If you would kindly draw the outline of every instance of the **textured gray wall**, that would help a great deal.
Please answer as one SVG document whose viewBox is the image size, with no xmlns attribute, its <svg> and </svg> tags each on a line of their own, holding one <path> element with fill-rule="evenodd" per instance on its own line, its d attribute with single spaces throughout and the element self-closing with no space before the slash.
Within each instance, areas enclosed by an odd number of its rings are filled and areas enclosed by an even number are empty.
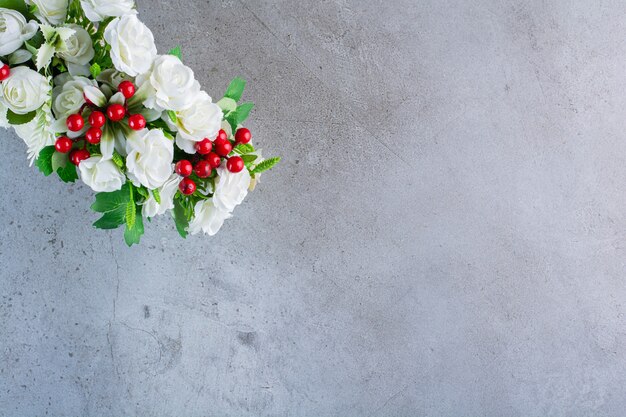
<svg viewBox="0 0 626 417">
<path fill-rule="evenodd" d="M 167 218 L 152 223 L 141 247 L 125 248 L 121 233 L 92 231 L 91 190 L 43 178 L 25 163 L 24 146 L 13 133 L 0 132 L 4 156 L 0 176 L 0 416 L 620 416 L 626 408 L 626 116 L 626 10 L 622 1 L 445 1 L 281 0 L 273 1 L 139 0 L 141 16 L 155 32 L 160 52 L 182 43 L 185 58 L 208 91 L 218 97 L 232 76 L 242 75 L 251 82 L 246 97 L 258 103 L 250 127 L 267 154 L 282 154 L 284 161 L 236 212 L 217 237 L 180 240 Z"/>
</svg>

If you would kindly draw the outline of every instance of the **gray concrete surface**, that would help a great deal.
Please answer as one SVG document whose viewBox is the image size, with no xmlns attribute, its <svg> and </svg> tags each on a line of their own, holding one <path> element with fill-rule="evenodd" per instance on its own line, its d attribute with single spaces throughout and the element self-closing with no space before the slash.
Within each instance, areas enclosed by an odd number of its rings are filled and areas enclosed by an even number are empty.
<svg viewBox="0 0 626 417">
<path fill-rule="evenodd" d="M 251 81 L 246 97 L 258 103 L 250 126 L 267 154 L 282 154 L 285 163 L 268 175 L 217 237 L 179 240 L 169 220 L 152 223 L 141 247 L 125 248 L 120 232 L 92 232 L 91 191 L 41 177 L 25 163 L 24 146 L 13 133 L 0 133 L 4 155 L 0 177 L 0 416 L 622 416 L 626 407 L 626 10 L 621 1 L 426 1 L 288 0 L 264 1 L 138 0 L 141 16 L 155 32 L 161 52 L 182 43 L 186 62 L 195 69 L 204 87 L 217 97 L 233 76 L 242 75 Z"/>
</svg>

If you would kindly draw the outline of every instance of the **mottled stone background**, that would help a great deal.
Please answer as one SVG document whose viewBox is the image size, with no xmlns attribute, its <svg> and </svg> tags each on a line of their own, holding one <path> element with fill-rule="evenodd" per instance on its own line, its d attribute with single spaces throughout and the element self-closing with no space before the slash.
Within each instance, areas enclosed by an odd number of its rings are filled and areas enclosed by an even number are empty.
<svg viewBox="0 0 626 417">
<path fill-rule="evenodd" d="M 12 133 L 1 131 L 0 215 L 0 416 L 33 416 L 622 416 L 626 407 L 626 10 L 622 1 L 599 1 L 285 0 L 266 1 L 138 0 L 141 17 L 153 30 L 161 53 L 181 43 L 185 59 L 208 92 L 219 98 L 234 75 L 249 79 L 246 98 L 258 103 L 250 123 L 256 142 L 269 155 L 280 154 L 285 161 L 267 176 L 215 238 L 179 239 L 168 218 L 151 223 L 140 247 L 126 248 L 120 231 L 93 231 L 92 192 L 82 185 L 67 186 L 28 167 L 23 143 Z"/>
</svg>

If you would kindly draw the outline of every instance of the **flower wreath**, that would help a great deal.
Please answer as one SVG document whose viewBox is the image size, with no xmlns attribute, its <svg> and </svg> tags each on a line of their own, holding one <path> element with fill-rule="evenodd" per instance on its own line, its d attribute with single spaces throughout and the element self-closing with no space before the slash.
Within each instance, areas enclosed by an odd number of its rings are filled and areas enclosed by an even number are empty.
<svg viewBox="0 0 626 417">
<path fill-rule="evenodd" d="M 45 176 L 55 173 L 65 182 L 73 182 L 79 178 L 97 193 L 92 209 L 102 215 L 93 226 L 102 229 L 114 229 L 125 225 L 124 239 L 129 246 L 138 243 L 144 232 L 144 219 L 170 212 L 181 237 L 202 232 L 213 236 L 258 182 L 261 173 L 273 167 L 281 158 L 264 159 L 251 143 L 252 133 L 242 126 L 253 107 L 252 103 L 239 103 L 246 83 L 240 78 L 233 79 L 222 99 L 216 103 L 202 90 L 191 69 L 182 63 L 180 48 L 175 48 L 166 55 L 158 55 L 152 32 L 138 19 L 133 0 L 0 0 L 0 127 L 12 127 L 28 146 L 28 156 Z"/>
</svg>

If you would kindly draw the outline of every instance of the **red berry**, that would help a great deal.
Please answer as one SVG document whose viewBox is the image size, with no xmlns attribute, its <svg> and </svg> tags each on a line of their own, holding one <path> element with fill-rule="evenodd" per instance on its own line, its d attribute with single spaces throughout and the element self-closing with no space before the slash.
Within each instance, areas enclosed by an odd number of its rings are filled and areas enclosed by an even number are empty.
<svg viewBox="0 0 626 417">
<path fill-rule="evenodd" d="M 250 130 L 246 128 L 241 128 L 236 131 L 235 138 L 236 143 L 245 144 L 249 143 L 252 137 Z"/>
<path fill-rule="evenodd" d="M 227 168 L 230 172 L 234 173 L 238 173 L 242 171 L 244 168 L 244 162 L 242 158 L 238 156 L 233 156 L 227 160 Z"/>
<path fill-rule="evenodd" d="M 93 111 L 89 117 L 89 124 L 93 127 L 97 128 L 101 128 L 105 125 L 106 121 L 105 115 L 102 112 L 98 111 Z"/>
<path fill-rule="evenodd" d="M 183 178 L 179 184 L 179 188 L 181 192 L 185 195 L 189 195 L 193 194 L 196 190 L 196 185 L 194 181 L 189 178 Z"/>
<path fill-rule="evenodd" d="M 70 153 L 70 160 L 73 164 L 78 166 L 82 161 L 88 159 L 90 156 L 90 152 L 85 149 L 77 149 L 79 150 L 75 150 Z"/>
<path fill-rule="evenodd" d="M 228 140 L 228 135 L 225 130 L 221 129 L 220 130 L 216 139 L 223 140 Z"/>
<path fill-rule="evenodd" d="M 221 160 L 220 156 L 213 152 L 210 152 L 209 154 L 205 156 L 205 160 L 208 161 L 212 169 L 214 169 L 220 166 L 221 162 Z"/>
<path fill-rule="evenodd" d="M 125 107 L 119 104 L 111 104 L 107 109 L 107 116 L 110 120 L 114 122 L 118 122 L 122 120 L 124 117 L 126 113 Z"/>
<path fill-rule="evenodd" d="M 86 141 L 90 143 L 91 144 L 95 145 L 100 143 L 102 135 L 102 131 L 100 128 L 92 127 L 87 130 L 87 131 L 85 135 Z"/>
<path fill-rule="evenodd" d="M 75 132 L 80 131 L 84 126 L 84 120 L 80 114 L 71 114 L 67 119 L 66 124 L 67 126 L 70 131 Z"/>
<path fill-rule="evenodd" d="M 130 128 L 137 131 L 144 129 L 146 126 L 146 120 L 144 116 L 140 114 L 136 114 L 131 116 L 130 116 L 128 121 L 129 125 Z"/>
<path fill-rule="evenodd" d="M 214 143 L 215 151 L 218 155 L 225 157 L 226 156 L 231 152 L 233 147 L 229 140 L 220 138 L 217 138 Z"/>
<path fill-rule="evenodd" d="M 4 66 L 0 67 L 0 82 L 6 80 L 10 75 L 10 67 L 7 65 L 2 65 Z"/>
<path fill-rule="evenodd" d="M 135 95 L 136 90 L 135 86 L 132 82 L 128 81 L 124 81 L 120 83 L 118 87 L 118 91 L 122 93 L 126 99 L 129 99 Z"/>
<path fill-rule="evenodd" d="M 195 174 L 200 178 L 207 178 L 211 175 L 212 169 L 212 168 L 209 162 L 205 160 L 201 160 L 195 165 L 194 170 Z"/>
<path fill-rule="evenodd" d="M 181 160 L 176 164 L 175 169 L 177 174 L 183 176 L 183 177 L 187 177 L 191 174 L 193 170 L 193 166 L 190 161 L 186 160 Z"/>
<path fill-rule="evenodd" d="M 202 155 L 206 155 L 210 153 L 211 152 L 213 147 L 213 143 L 207 138 L 206 138 L 201 141 L 196 143 L 195 147 L 198 153 Z"/>
<path fill-rule="evenodd" d="M 60 136 L 56 141 L 55 144 L 55 148 L 57 152 L 62 153 L 68 153 L 71 149 L 73 144 L 72 140 L 64 136 Z"/>
</svg>

